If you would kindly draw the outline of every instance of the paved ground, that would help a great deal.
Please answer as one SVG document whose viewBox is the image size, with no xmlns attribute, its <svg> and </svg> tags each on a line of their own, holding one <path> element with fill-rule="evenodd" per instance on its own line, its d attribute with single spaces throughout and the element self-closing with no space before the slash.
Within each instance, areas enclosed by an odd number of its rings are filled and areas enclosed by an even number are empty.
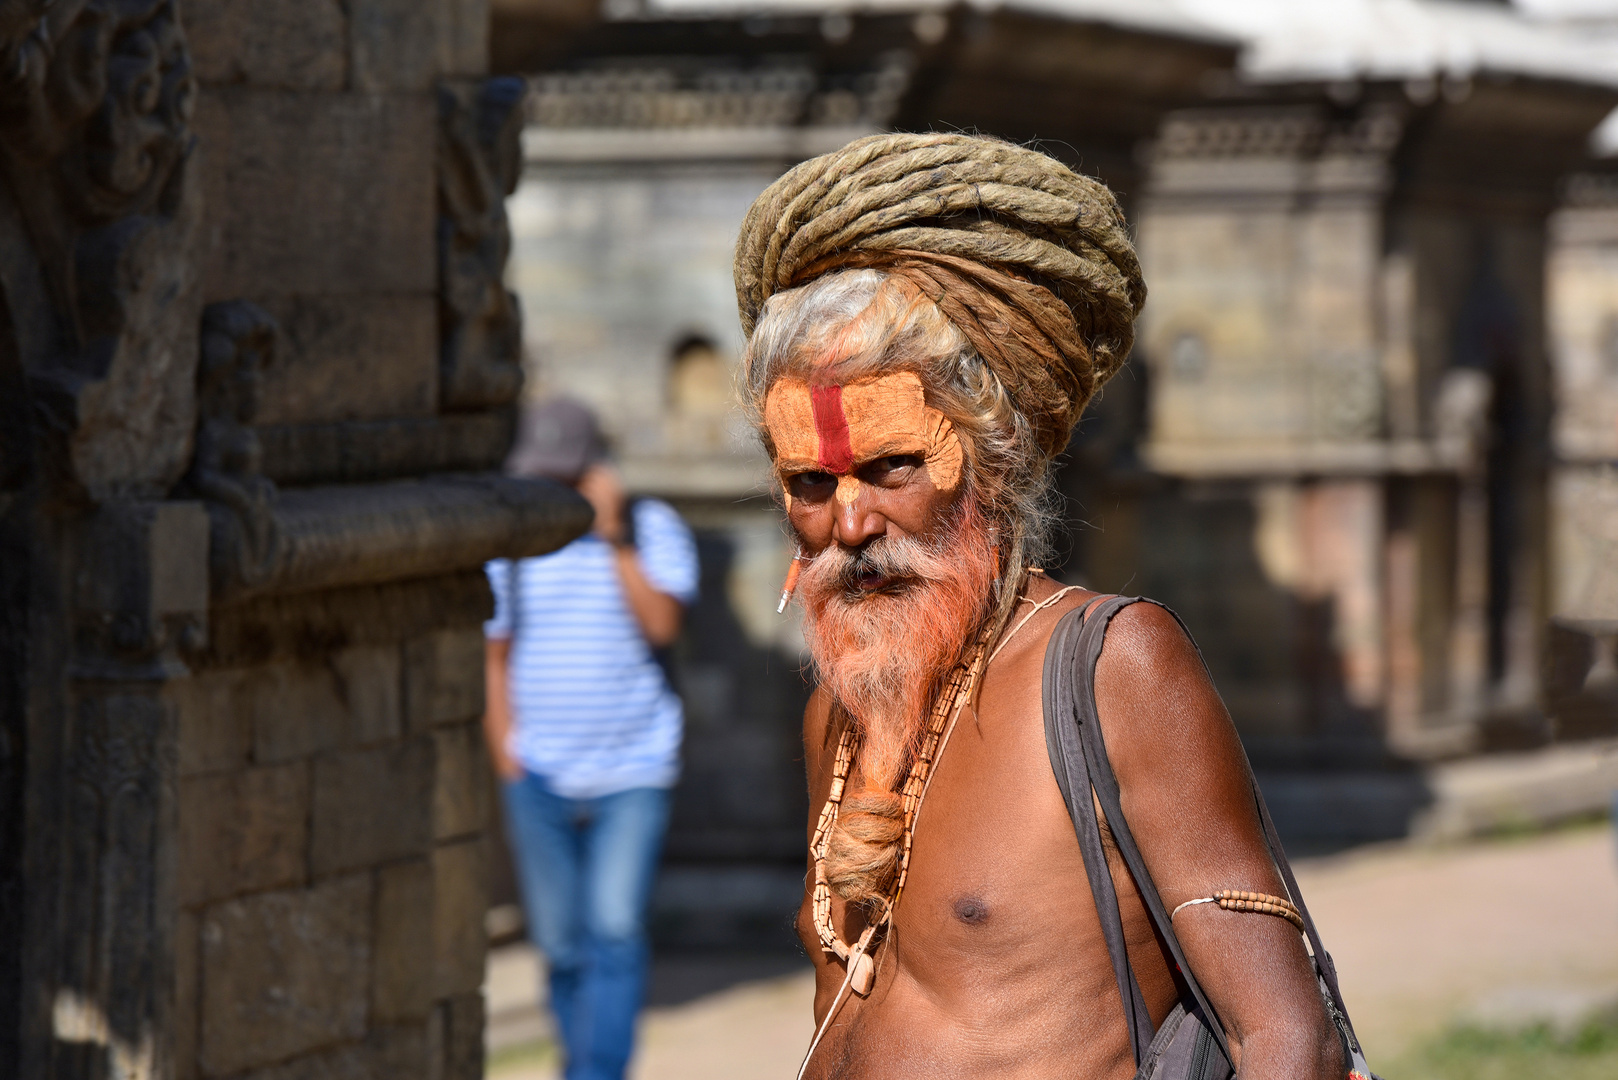
<svg viewBox="0 0 1618 1080">
<path fill-rule="evenodd" d="M 1618 998 L 1618 850 L 1611 827 L 1591 828 L 1450 847 L 1384 846 L 1298 863 L 1300 882 L 1340 970 L 1348 1003 L 1374 1066 L 1458 1018 L 1508 1026 L 1540 1019 L 1567 1021 Z M 633 1080 L 780 1080 L 793 1074 L 811 1033 L 809 979 L 802 973 L 781 973 L 782 958 L 686 958 L 660 959 L 653 994 L 655 1005 L 647 1011 Z M 519 946 L 493 957 L 489 987 L 492 1041 L 499 1049 L 489 1075 L 500 1080 L 554 1080 L 554 1060 L 538 1052 L 511 1052 L 545 1033 L 532 1002 L 538 970 L 531 954 Z"/>
<path fill-rule="evenodd" d="M 1601 827 L 1435 850 L 1388 848 L 1311 861 L 1299 868 L 1300 884 L 1338 966 L 1347 1003 L 1368 1050 L 1394 1056 L 1413 1040 L 1459 1018 L 1507 1026 L 1538 1019 L 1572 1023 L 1591 1010 L 1618 999 L 1618 862 L 1613 829 Z"/>
</svg>

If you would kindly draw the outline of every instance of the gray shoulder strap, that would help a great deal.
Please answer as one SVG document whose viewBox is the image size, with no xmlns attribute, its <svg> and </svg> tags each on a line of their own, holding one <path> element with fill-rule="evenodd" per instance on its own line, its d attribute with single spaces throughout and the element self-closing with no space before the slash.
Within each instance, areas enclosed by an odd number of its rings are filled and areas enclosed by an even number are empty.
<svg viewBox="0 0 1618 1080">
<path fill-rule="evenodd" d="M 1043 691 L 1047 746 L 1056 778 L 1072 817 L 1120 992 L 1138 1066 L 1143 1060 L 1153 1037 L 1152 1022 L 1128 957 L 1115 888 L 1106 861 L 1091 793 L 1100 803 L 1116 843 L 1141 896 L 1190 993 L 1227 1060 L 1231 1057 L 1223 1029 L 1191 970 L 1173 930 L 1171 921 L 1123 817 L 1117 783 L 1105 753 L 1094 697 L 1094 674 L 1111 617 L 1140 598 L 1113 597 L 1067 614 L 1053 633 L 1046 654 Z"/>
<path fill-rule="evenodd" d="M 1152 1022 L 1128 956 L 1115 885 L 1108 868 L 1100 830 L 1091 795 L 1092 782 L 1079 731 L 1082 721 L 1078 681 L 1071 676 L 1072 659 L 1080 656 L 1086 607 L 1069 612 L 1058 624 L 1051 637 L 1045 658 L 1042 688 L 1047 748 L 1055 777 L 1068 808 L 1075 829 L 1100 925 L 1110 956 L 1137 1066 L 1141 1064 L 1152 1038 Z"/>
</svg>

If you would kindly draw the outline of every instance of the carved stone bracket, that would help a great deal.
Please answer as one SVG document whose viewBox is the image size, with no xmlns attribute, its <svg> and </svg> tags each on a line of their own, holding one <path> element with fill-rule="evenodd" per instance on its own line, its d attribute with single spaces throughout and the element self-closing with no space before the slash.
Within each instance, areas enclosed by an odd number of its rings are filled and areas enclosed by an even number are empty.
<svg viewBox="0 0 1618 1080">
<path fill-rule="evenodd" d="M 0 281 L 13 317 L 24 370 L 50 431 L 66 445 L 57 458 L 67 482 L 95 500 L 160 495 L 183 473 L 190 449 L 197 294 L 192 246 L 198 206 L 186 179 L 194 138 L 188 127 L 197 88 L 174 0 L 12 0 L 0 6 L 0 173 L 7 198 L 0 199 Z"/>
<path fill-rule="evenodd" d="M 282 492 L 262 474 L 262 447 L 252 424 L 257 408 L 259 374 L 274 358 L 279 329 L 272 317 L 252 303 L 234 301 L 209 305 L 202 319 L 202 359 L 197 380 L 199 411 L 195 458 L 181 490 L 204 501 L 210 521 L 210 575 L 216 598 L 383 582 L 470 569 L 493 557 L 538 555 L 566 543 L 589 526 L 589 508 L 577 494 L 550 482 L 509 479 L 491 474 L 443 475 L 417 481 L 305 488 Z"/>
<path fill-rule="evenodd" d="M 522 79 L 502 77 L 471 84 L 447 84 L 440 86 L 438 158 L 441 351 L 441 404 L 447 410 L 471 410 L 514 402 L 522 386 L 520 309 L 516 296 L 504 287 L 503 275 L 510 247 L 510 231 L 503 200 L 515 189 L 521 170 L 520 142 L 526 86 Z"/>
<path fill-rule="evenodd" d="M 278 538 L 275 559 L 266 576 L 251 584 L 240 577 L 242 561 L 237 550 L 214 548 L 211 558 L 215 596 L 225 598 L 376 583 L 443 574 L 474 568 L 493 558 L 532 556 L 552 551 L 582 534 L 592 521 L 588 504 L 572 490 L 551 482 L 484 474 L 440 477 L 391 483 L 307 488 L 282 492 L 273 504 L 274 529 Z"/>
</svg>

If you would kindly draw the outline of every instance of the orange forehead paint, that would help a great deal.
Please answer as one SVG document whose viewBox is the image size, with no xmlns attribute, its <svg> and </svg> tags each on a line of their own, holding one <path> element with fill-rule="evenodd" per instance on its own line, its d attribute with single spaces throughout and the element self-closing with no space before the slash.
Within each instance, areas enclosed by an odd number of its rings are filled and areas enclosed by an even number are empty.
<svg viewBox="0 0 1618 1080">
<path fill-rule="evenodd" d="M 857 499 L 861 485 L 853 473 L 864 464 L 886 456 L 920 455 L 936 488 L 952 491 L 959 482 L 964 454 L 949 418 L 927 405 L 921 381 L 913 372 L 902 371 L 843 385 L 813 385 L 791 376 L 777 381 L 767 395 L 764 416 L 776 454 L 775 466 L 784 479 L 802 472 L 823 471 L 838 477 L 837 500 L 846 505 Z"/>
</svg>

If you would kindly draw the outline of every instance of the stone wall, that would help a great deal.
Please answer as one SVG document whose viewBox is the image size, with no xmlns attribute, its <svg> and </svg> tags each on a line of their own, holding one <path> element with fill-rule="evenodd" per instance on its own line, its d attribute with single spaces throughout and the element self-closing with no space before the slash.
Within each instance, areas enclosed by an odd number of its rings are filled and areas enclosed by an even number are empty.
<svg viewBox="0 0 1618 1080">
<path fill-rule="evenodd" d="M 485 559 L 551 551 L 588 526 L 583 500 L 551 484 L 499 478 L 520 387 L 518 309 L 501 281 L 509 238 L 502 203 L 515 181 L 522 84 L 483 78 L 487 13 L 481 0 L 318 2 L 67 0 L 4 21 L 0 47 L 11 82 L 0 116 L 0 452 L 0 658 L 0 1074 L 9 1077 L 480 1077 L 490 786 L 480 736 Z"/>
<path fill-rule="evenodd" d="M 300 598 L 268 597 L 215 612 L 209 649 L 170 691 L 178 726 L 178 808 L 176 1076 L 319 1076 L 343 1063 L 337 1074 L 480 1077 L 482 957 L 490 789 L 481 739 L 481 620 L 487 612 L 486 587 L 476 570 L 451 577 L 328 591 Z"/>
</svg>

